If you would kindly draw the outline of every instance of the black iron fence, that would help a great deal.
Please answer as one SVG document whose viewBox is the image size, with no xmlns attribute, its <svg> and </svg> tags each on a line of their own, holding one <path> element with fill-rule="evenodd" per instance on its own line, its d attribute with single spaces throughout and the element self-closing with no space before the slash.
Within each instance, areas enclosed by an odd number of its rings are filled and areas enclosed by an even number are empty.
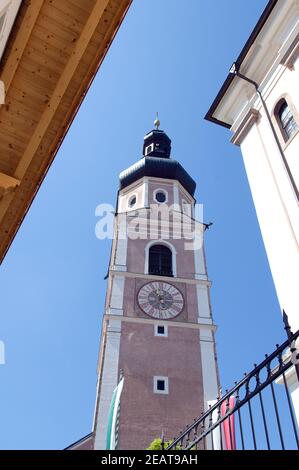
<svg viewBox="0 0 299 470">
<path fill-rule="evenodd" d="M 299 411 L 299 347 L 299 329 L 294 335 L 286 322 L 286 328 L 288 335 L 288 340 L 280 346 L 276 345 L 276 349 L 271 355 L 266 355 L 264 360 L 251 371 L 230 390 L 226 392 L 224 396 L 220 398 L 205 412 L 175 438 L 167 449 L 172 450 L 178 449 L 241 450 L 250 450 L 299 449 L 299 431 L 298 427 Z"/>
</svg>

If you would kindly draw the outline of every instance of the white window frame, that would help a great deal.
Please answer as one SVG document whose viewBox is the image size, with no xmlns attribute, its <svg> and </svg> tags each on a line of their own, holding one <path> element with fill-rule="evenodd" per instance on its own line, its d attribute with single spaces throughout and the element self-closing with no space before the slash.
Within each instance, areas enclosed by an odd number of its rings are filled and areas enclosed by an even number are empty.
<svg viewBox="0 0 299 470">
<path fill-rule="evenodd" d="M 166 189 L 160 188 L 158 188 L 154 190 L 153 194 L 153 198 L 156 203 L 160 204 L 164 204 L 168 203 L 168 191 L 164 190 Z M 159 202 L 156 198 L 156 194 L 160 192 L 162 192 L 165 196 L 165 201 L 161 203 L 162 202 Z"/>
<path fill-rule="evenodd" d="M 159 240 L 153 240 L 148 243 L 145 248 L 145 259 L 144 274 L 149 274 L 148 266 L 149 262 L 149 249 L 154 245 L 164 245 L 170 249 L 172 253 L 172 272 L 173 276 L 171 277 L 177 277 L 177 272 L 176 257 L 177 253 L 175 247 L 169 242 L 162 239 Z"/>
<path fill-rule="evenodd" d="M 153 379 L 153 390 L 155 394 L 162 394 L 166 395 L 169 394 L 169 384 L 168 377 L 162 376 L 154 376 Z M 159 380 L 163 380 L 165 383 L 165 390 L 158 390 L 157 388 L 157 384 Z"/>
<path fill-rule="evenodd" d="M 168 337 L 168 326 L 163 324 L 155 324 L 154 327 L 154 336 L 161 337 Z M 162 334 L 158 332 L 158 327 L 163 327 L 164 329 L 164 333 Z"/>
<path fill-rule="evenodd" d="M 154 143 L 152 143 L 148 145 L 145 150 L 145 156 L 149 155 L 150 152 L 154 151 Z"/>
<path fill-rule="evenodd" d="M 130 195 L 127 201 L 127 205 L 128 209 L 132 209 L 136 206 L 137 202 L 137 195 L 138 194 L 134 193 Z M 135 196 L 136 200 L 136 201 L 134 205 L 132 206 L 130 205 L 131 201 Z"/>
</svg>

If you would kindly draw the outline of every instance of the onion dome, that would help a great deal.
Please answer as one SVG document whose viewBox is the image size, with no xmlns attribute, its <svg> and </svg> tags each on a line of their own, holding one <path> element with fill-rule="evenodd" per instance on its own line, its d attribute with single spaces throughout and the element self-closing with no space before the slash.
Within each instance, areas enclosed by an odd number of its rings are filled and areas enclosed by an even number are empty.
<svg viewBox="0 0 299 470">
<path fill-rule="evenodd" d="M 152 177 L 176 180 L 181 183 L 184 188 L 193 196 L 195 191 L 196 186 L 195 182 L 178 161 L 170 158 L 171 148 L 171 140 L 163 130 L 159 130 L 160 121 L 157 116 L 155 123 L 156 129 L 152 130 L 144 136 L 143 154 L 143 158 L 138 161 L 120 174 L 119 178 L 120 182 L 120 189 L 123 189 L 139 179 L 145 177 Z"/>
</svg>

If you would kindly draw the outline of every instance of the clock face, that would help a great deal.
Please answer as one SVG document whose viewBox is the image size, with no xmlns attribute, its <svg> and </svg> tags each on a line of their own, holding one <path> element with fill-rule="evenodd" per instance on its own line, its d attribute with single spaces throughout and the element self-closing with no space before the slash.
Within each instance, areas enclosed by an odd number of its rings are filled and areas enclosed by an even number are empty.
<svg viewBox="0 0 299 470">
<path fill-rule="evenodd" d="M 143 312 L 154 318 L 167 320 L 175 317 L 182 312 L 184 305 L 184 301 L 183 296 L 179 290 L 171 284 L 164 282 L 155 281 L 146 284 L 138 291 L 138 303 Z"/>
</svg>

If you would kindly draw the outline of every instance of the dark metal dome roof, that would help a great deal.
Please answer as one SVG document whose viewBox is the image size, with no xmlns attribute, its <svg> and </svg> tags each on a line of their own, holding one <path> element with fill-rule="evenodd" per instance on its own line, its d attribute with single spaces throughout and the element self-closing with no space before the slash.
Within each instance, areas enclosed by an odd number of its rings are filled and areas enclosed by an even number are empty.
<svg viewBox="0 0 299 470">
<path fill-rule="evenodd" d="M 179 181 L 186 190 L 193 196 L 196 188 L 196 183 L 181 165 L 178 161 L 172 159 L 147 156 L 143 158 L 119 174 L 120 184 L 120 190 L 126 187 L 144 176 L 171 179 Z"/>
</svg>

